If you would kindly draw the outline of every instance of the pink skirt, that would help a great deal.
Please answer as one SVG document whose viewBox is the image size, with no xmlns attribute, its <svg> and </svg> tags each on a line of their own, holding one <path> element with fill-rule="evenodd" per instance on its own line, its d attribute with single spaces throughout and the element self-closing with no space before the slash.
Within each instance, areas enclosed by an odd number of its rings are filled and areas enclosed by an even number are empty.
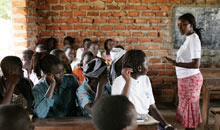
<svg viewBox="0 0 220 130">
<path fill-rule="evenodd" d="M 203 78 L 201 73 L 199 73 L 197 74 L 189 77 L 183 78 L 179 78 L 178 81 L 178 91 L 179 103 L 176 114 L 176 121 L 180 123 L 184 128 L 195 128 L 199 125 L 198 124 L 202 122 L 199 103 L 200 95 L 201 88 L 203 83 Z"/>
</svg>

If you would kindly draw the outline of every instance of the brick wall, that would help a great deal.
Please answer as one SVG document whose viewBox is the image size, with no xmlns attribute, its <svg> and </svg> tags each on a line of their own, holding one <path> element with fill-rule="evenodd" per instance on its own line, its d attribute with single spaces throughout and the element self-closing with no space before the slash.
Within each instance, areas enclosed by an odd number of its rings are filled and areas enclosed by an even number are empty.
<svg viewBox="0 0 220 130">
<path fill-rule="evenodd" d="M 36 10 L 37 4 L 35 0 L 12 0 L 12 17 L 14 33 L 14 46 L 15 54 L 17 55 L 21 53 L 21 51 L 28 47 L 31 48 L 34 46 L 37 41 L 38 32 L 37 19 L 37 15 Z"/>
<path fill-rule="evenodd" d="M 169 64 L 163 63 L 161 56 L 175 56 L 175 50 L 173 49 L 172 32 L 173 24 L 172 26 L 173 8 L 176 6 L 213 6 L 220 5 L 220 0 L 105 0 L 101 1 L 89 0 L 38 0 L 37 7 L 37 20 L 36 22 L 35 3 L 34 1 L 29 0 L 28 3 L 34 7 L 26 7 L 31 13 L 28 15 L 24 13 L 24 17 L 28 18 L 32 18 L 31 22 L 27 22 L 34 28 L 29 28 L 28 34 L 35 34 L 33 35 L 28 35 L 26 39 L 25 46 L 33 46 L 36 41 L 36 36 L 38 33 L 38 41 L 53 36 L 59 41 L 59 47 L 62 47 L 63 38 L 66 36 L 71 36 L 76 38 L 77 44 L 81 43 L 84 38 L 88 37 L 94 40 L 99 40 L 101 49 L 103 47 L 103 43 L 107 38 L 111 38 L 119 44 L 123 45 L 127 49 L 142 49 L 148 57 L 149 61 L 149 75 L 151 79 L 156 101 L 169 102 L 173 101 L 173 96 L 175 92 L 176 82 L 175 69 Z M 207 55 L 209 57 L 210 52 L 208 49 L 206 57 Z M 206 58 L 203 62 L 211 61 Z M 36 23 L 38 23 L 38 28 L 36 28 Z M 205 64 L 205 66 L 210 66 L 210 64 Z"/>
</svg>

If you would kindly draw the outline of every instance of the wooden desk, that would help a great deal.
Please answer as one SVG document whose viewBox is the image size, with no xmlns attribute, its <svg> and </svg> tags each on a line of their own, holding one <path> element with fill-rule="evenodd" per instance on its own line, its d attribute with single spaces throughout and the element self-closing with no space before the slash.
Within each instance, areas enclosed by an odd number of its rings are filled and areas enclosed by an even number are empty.
<svg viewBox="0 0 220 130">
<path fill-rule="evenodd" d="M 75 117 L 71 117 L 73 118 L 57 118 L 39 119 L 35 119 L 33 122 L 34 127 L 35 125 L 35 130 L 96 130 L 92 122 L 91 118 Z M 139 123 L 138 124 L 138 130 L 157 130 L 157 128 L 158 122 L 156 121 L 151 122 L 145 121 L 147 122 Z"/>
</svg>

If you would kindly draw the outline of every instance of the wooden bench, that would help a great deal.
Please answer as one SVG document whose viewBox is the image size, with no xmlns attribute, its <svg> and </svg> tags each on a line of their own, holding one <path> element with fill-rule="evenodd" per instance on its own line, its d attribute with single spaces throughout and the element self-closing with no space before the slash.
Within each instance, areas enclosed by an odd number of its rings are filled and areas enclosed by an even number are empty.
<svg viewBox="0 0 220 130">
<path fill-rule="evenodd" d="M 215 124 L 214 125 L 214 130 L 220 130 L 220 108 L 219 107 L 217 108 L 211 108 L 210 110 L 214 115 Z"/>
<path fill-rule="evenodd" d="M 209 104 L 210 100 L 210 95 L 211 95 L 213 91 L 218 91 L 219 93 L 220 89 L 220 69 L 216 68 L 201 68 L 200 70 L 202 74 L 204 79 L 202 91 L 202 120 L 203 118 L 202 128 L 203 130 L 207 130 L 208 117 L 208 113 L 210 106 Z"/>
</svg>

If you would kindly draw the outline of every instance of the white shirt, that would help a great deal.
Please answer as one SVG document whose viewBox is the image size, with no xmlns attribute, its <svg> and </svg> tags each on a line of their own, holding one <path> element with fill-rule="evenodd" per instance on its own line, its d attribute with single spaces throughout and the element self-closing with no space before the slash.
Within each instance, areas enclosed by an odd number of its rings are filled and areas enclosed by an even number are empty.
<svg viewBox="0 0 220 130">
<path fill-rule="evenodd" d="M 195 33 L 192 34 L 186 37 L 186 39 L 184 43 L 177 52 L 177 55 L 176 62 L 188 63 L 192 62 L 192 59 L 196 59 L 201 58 L 201 43 L 199 38 L 197 34 Z M 199 69 L 192 69 L 180 67 L 176 67 L 176 72 L 177 78 L 182 78 L 189 77 L 196 74 L 200 72 Z"/>
<path fill-rule="evenodd" d="M 154 98 L 150 81 L 148 76 L 144 75 L 140 76 L 139 76 L 137 80 L 131 78 L 131 83 L 129 97 L 128 95 L 129 100 L 133 103 L 138 114 L 148 114 L 150 105 L 154 104 L 155 102 Z M 123 89 L 126 82 L 122 76 L 118 76 L 114 81 L 112 87 L 112 95 L 119 95 L 121 94 Z"/>
</svg>

